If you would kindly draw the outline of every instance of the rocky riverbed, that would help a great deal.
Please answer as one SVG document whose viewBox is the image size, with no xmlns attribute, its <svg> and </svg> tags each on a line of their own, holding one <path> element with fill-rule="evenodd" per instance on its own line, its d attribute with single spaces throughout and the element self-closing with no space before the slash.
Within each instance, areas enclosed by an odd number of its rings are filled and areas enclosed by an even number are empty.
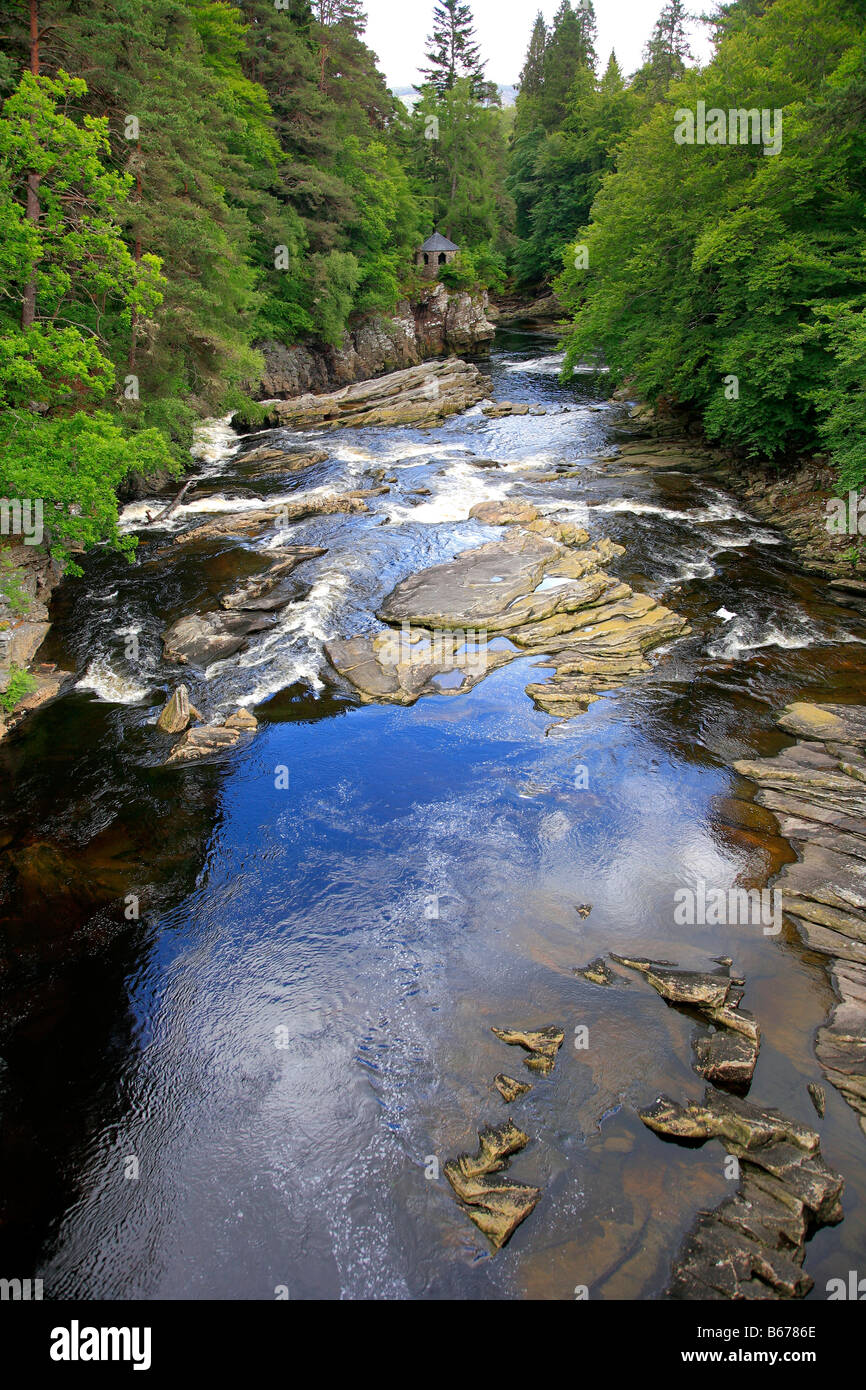
<svg viewBox="0 0 866 1390">
<path fill-rule="evenodd" d="M 775 721 L 786 705 L 866 706 L 861 608 L 801 567 L 781 533 L 688 459 L 630 460 L 627 409 L 610 400 L 603 372 L 558 381 L 562 358 L 548 339 L 504 336 L 479 373 L 477 402 L 449 414 L 421 377 L 389 398 L 383 385 L 253 433 L 214 421 L 201 436 L 187 490 L 131 499 L 121 523 L 141 539 L 136 563 L 94 554 L 81 581 L 56 587 L 42 660 L 72 674 L 60 694 L 17 726 L 0 747 L 0 902 L 3 908 L 0 1162 L 12 1200 L 0 1236 L 5 1258 L 45 1279 L 47 1296 L 271 1297 L 278 1282 L 298 1298 L 610 1299 L 717 1296 L 824 1298 L 863 1251 L 866 1199 L 854 957 L 857 882 L 859 733 L 831 722 L 797 735 Z M 680 918 L 676 895 L 772 891 L 778 882 L 786 907 L 780 924 Z M 361 419 L 419 391 L 425 418 L 402 426 Z M 779 757 L 786 796 L 809 805 L 778 813 L 763 802 Z M 462 391 L 475 377 L 440 359 L 433 366 Z M 144 1181 L 124 1180 L 122 1157 L 137 1154 Z M 800 844 L 853 862 L 806 859 Z M 790 755 L 793 739 L 821 746 Z"/>
</svg>

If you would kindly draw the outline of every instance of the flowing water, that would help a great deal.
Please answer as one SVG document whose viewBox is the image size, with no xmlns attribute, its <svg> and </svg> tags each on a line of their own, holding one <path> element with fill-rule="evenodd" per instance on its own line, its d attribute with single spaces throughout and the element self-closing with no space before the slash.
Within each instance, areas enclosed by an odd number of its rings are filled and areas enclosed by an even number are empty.
<svg viewBox="0 0 866 1390">
<path fill-rule="evenodd" d="M 729 1194 L 720 1145 L 684 1150 L 646 1132 L 635 1111 L 659 1095 L 700 1098 L 690 1047 L 695 1025 L 637 978 L 605 990 L 574 976 L 574 968 L 611 949 L 708 969 L 714 956 L 731 955 L 764 1038 L 750 1098 L 817 1125 L 805 1084 L 823 1080 L 811 1044 L 833 998 L 820 957 L 806 951 L 790 928 L 675 926 L 673 892 L 694 883 L 762 885 L 792 854 L 729 765 L 736 757 L 783 747 L 774 713 L 791 698 L 866 700 L 863 616 L 798 570 L 781 536 L 716 487 L 692 477 L 601 461 L 622 408 L 608 404 L 604 374 L 579 372 L 563 386 L 553 340 L 519 333 L 499 338 L 492 365 L 496 396 L 545 405 L 547 415 L 488 420 L 477 408 L 430 431 L 377 429 L 239 439 L 218 425 L 200 454 L 201 484 L 161 531 L 145 530 L 136 565 L 110 555 L 90 557 L 84 579 L 61 586 L 45 657 L 79 673 L 75 689 L 28 720 L 0 749 L 1 1036 L 0 1273 L 44 1278 L 46 1297 L 272 1299 L 281 1287 L 293 1298 L 569 1298 L 583 1284 L 594 1298 L 657 1298 L 694 1215 Z M 628 547 L 610 569 L 688 617 L 693 632 L 653 658 L 653 670 L 562 725 L 534 709 L 523 688 L 541 675 L 527 657 L 489 675 L 468 695 L 427 697 L 411 708 L 368 705 L 322 679 L 324 640 L 376 629 L 377 605 L 401 578 L 500 534 L 465 518 L 487 497 L 522 497 Z M 262 568 L 286 535 L 172 547 L 173 534 L 197 516 L 315 492 L 372 486 L 384 474 L 391 491 L 370 501 L 370 515 L 314 518 L 291 527 L 290 542 L 327 546 L 327 554 L 298 570 L 307 591 L 243 656 L 185 672 L 193 703 L 211 716 L 245 704 L 261 719 L 257 738 L 217 763 L 167 768 L 154 720 L 179 671 L 162 663 L 160 633 L 177 617 L 216 607 L 219 594 Z M 566 1030 L 555 1072 L 512 1111 L 532 1140 L 510 1173 L 543 1189 L 542 1201 L 498 1255 L 459 1210 L 436 1164 L 475 1146 L 475 1130 L 510 1113 L 491 1086 L 496 1072 L 524 1075 L 520 1060 L 489 1029 L 553 1024 Z M 815 1235 L 805 1261 L 822 1298 L 827 1280 L 854 1269 L 866 1235 L 866 1166 L 856 1117 L 829 1086 L 822 1151 L 846 1179 L 844 1223 Z M 329 460 L 301 473 L 258 481 L 243 455 L 262 441 L 329 449 Z M 136 528 L 148 503 L 127 508 L 123 524 Z"/>
</svg>

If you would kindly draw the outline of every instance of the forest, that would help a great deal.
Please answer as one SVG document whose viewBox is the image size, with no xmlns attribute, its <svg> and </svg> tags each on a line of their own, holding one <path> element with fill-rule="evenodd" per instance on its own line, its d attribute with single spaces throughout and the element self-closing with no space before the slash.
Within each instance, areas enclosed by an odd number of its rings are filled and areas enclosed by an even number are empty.
<svg viewBox="0 0 866 1390">
<path fill-rule="evenodd" d="M 410 108 L 391 94 L 366 42 L 363 0 L 5 0 L 0 7 L 0 495 L 45 500 L 52 553 L 75 568 L 69 553 L 99 542 L 132 547 L 118 535 L 116 489 L 130 472 L 181 471 L 196 420 L 240 407 L 254 413 L 262 341 L 341 343 L 346 327 L 418 293 L 413 251 L 435 226 L 461 246 L 461 257 L 441 275 L 453 287 L 532 296 L 555 287 L 568 319 L 566 373 L 579 361 L 602 361 L 642 399 L 688 411 L 709 438 L 741 456 L 788 462 L 817 451 L 829 456 L 847 488 L 866 479 L 866 29 L 863 0 L 733 0 L 710 16 L 715 56 L 702 68 L 690 61 L 683 0 L 663 6 L 637 73 L 623 74 L 613 54 L 601 71 L 592 0 L 563 0 L 550 26 L 539 14 L 529 38 L 515 107 L 503 108 L 475 39 L 470 5 L 441 0 L 432 9 L 424 82 Z M 775 146 L 754 141 L 760 112 L 779 122 Z M 680 138 L 692 112 L 705 119 L 696 139 Z M 718 123 L 727 112 L 744 117 L 731 139 Z"/>
</svg>

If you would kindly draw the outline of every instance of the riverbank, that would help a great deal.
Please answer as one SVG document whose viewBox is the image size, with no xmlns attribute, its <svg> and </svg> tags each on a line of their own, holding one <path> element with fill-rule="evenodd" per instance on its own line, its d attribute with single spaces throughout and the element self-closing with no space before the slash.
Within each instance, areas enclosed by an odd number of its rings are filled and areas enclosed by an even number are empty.
<svg viewBox="0 0 866 1390">
<path fill-rule="evenodd" d="M 832 502 L 842 496 L 835 471 L 824 458 L 804 458 L 791 467 L 742 457 L 708 443 L 699 431 L 688 432 L 679 416 L 656 413 L 651 407 L 631 402 L 627 388 L 614 393 L 614 399 L 632 404 L 629 415 L 614 436 L 621 441 L 616 453 L 632 465 L 686 471 L 713 480 L 747 503 L 754 514 L 777 528 L 791 541 L 792 552 L 806 570 L 827 579 L 835 588 L 866 596 L 866 548 L 861 554 L 861 535 L 841 535 L 827 525 L 836 510 Z"/>
</svg>

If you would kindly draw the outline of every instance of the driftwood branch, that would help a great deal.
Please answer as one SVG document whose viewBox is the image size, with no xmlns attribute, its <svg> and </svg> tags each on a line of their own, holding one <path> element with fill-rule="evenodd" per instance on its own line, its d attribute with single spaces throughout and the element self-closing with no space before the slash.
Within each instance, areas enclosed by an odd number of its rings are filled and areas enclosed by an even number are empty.
<svg viewBox="0 0 866 1390">
<path fill-rule="evenodd" d="M 171 503 L 166 506 L 156 515 L 152 516 L 147 512 L 146 525 L 153 525 L 169 517 L 181 503 L 186 493 L 196 480 L 190 478 L 182 487 Z"/>
</svg>

